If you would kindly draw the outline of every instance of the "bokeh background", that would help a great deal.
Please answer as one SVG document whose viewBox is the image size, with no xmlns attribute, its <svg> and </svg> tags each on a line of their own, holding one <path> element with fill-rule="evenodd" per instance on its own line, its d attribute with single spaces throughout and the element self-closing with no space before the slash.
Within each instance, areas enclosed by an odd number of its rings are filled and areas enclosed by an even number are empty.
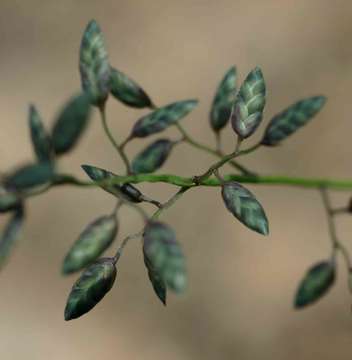
<svg viewBox="0 0 352 360">
<path fill-rule="evenodd" d="M 130 243 L 119 264 L 116 286 L 94 311 L 81 319 L 67 323 L 62 318 L 67 295 L 76 276 L 64 278 L 60 275 L 61 262 L 66 251 L 85 225 L 99 215 L 110 212 L 115 200 L 103 191 L 71 188 L 58 189 L 30 201 L 25 230 L 9 264 L 0 275 L 0 359 L 96 360 L 105 357 L 120 359 L 272 359 L 350 359 L 352 330 L 351 297 L 347 290 L 345 265 L 340 261 L 338 280 L 332 291 L 316 305 L 299 312 L 293 310 L 292 304 L 297 285 L 308 267 L 329 255 L 330 245 L 324 211 L 317 191 L 260 185 L 251 187 L 264 206 L 271 223 L 271 235 L 264 238 L 244 228 L 224 209 L 218 189 L 194 189 L 165 214 L 164 220 L 175 227 L 188 259 L 190 289 L 183 297 L 170 296 L 167 308 L 162 307 L 154 295 L 146 275 L 139 242 Z M 244 159 L 248 166 L 260 173 L 351 178 L 351 124 L 352 50 L 349 41 L 352 35 L 352 3 L 348 0 L 274 0 L 186 1 L 84 0 L 36 1 L 0 0 L 0 105 L 1 121 L 0 144 L 0 170 L 4 171 L 33 157 L 26 123 L 29 102 L 36 103 L 49 128 L 59 107 L 80 87 L 77 66 L 78 50 L 82 33 L 88 21 L 94 17 L 100 24 L 105 34 L 112 64 L 137 80 L 150 94 L 158 105 L 195 96 L 200 99 L 200 106 L 182 123 L 195 137 L 210 144 L 214 140 L 208 124 L 209 107 L 216 87 L 226 70 L 235 63 L 238 67 L 241 80 L 256 64 L 262 67 L 268 87 L 266 119 L 296 100 L 309 95 L 324 94 L 330 99 L 324 110 L 311 124 L 277 148 L 260 150 Z M 80 146 L 60 163 L 62 170 L 85 178 L 79 164 L 89 163 L 121 173 L 122 164 L 105 137 L 96 114 Z M 196 174 L 208 167 L 215 159 L 184 144 L 177 148 L 163 170 L 188 176 Z M 112 99 L 108 105 L 109 122 L 115 136 L 121 139 L 126 136 L 135 120 L 146 112 L 126 108 Z M 122 209 L 120 238 L 142 226 L 139 217 L 128 209 Z M 163 201 L 175 190 L 166 185 L 142 185 L 142 190 Z M 351 217 L 339 219 L 339 236 L 351 250 Z M 334 193 L 333 200 L 337 206 L 345 205 L 349 193 Z M 225 147 L 230 150 L 235 139 L 228 128 L 224 135 Z M 127 148 L 132 156 L 146 141 L 136 141 Z M 175 139 L 178 135 L 171 130 L 166 133 Z M 262 130 L 247 143 L 254 142 Z M 3 226 L 7 217 L 2 216 L 0 222 Z"/>
</svg>

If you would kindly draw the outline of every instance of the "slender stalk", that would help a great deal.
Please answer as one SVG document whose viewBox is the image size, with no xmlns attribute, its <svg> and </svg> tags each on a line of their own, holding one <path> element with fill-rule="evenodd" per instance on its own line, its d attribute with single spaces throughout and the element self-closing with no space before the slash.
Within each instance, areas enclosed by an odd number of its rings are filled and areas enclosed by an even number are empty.
<svg viewBox="0 0 352 360">
<path fill-rule="evenodd" d="M 119 199 L 116 203 L 113 211 L 113 215 L 116 216 L 118 211 L 124 203 L 123 201 Z"/>
<path fill-rule="evenodd" d="M 129 174 L 131 173 L 129 160 L 128 159 L 124 151 L 123 150 L 123 146 L 118 144 L 114 138 L 107 124 L 107 120 L 106 115 L 105 106 L 99 108 L 100 110 L 101 117 L 104 130 L 111 143 L 117 152 L 118 152 L 126 167 L 127 173 Z"/>
<path fill-rule="evenodd" d="M 131 135 L 130 135 L 120 144 L 120 148 L 124 153 L 124 149 L 125 147 L 132 139 Z"/>
<path fill-rule="evenodd" d="M 211 166 L 203 175 L 195 177 L 195 183 L 199 183 L 205 180 L 209 177 L 217 170 L 225 164 L 231 160 L 238 156 L 240 147 L 242 141 L 238 136 L 235 150 L 231 153 L 227 155 L 226 155 L 220 160 L 216 163 Z"/>
<path fill-rule="evenodd" d="M 183 187 L 166 202 L 151 216 L 150 220 L 157 220 L 163 212 L 172 206 L 186 191 L 190 189 L 190 187 Z M 136 239 L 141 237 L 142 236 L 144 231 L 144 227 L 138 232 L 133 234 L 126 237 L 121 244 L 116 253 L 113 259 L 115 264 L 118 261 L 122 254 L 124 249 L 130 240 Z M 149 219 L 145 218 L 143 218 L 147 221 Z"/>
<path fill-rule="evenodd" d="M 162 213 L 163 212 L 172 206 L 176 201 L 182 197 L 184 193 L 190 189 L 190 187 L 184 186 L 185 187 L 181 187 L 176 194 L 175 194 L 165 203 L 152 215 L 151 220 L 155 220 L 159 218 Z"/>
<path fill-rule="evenodd" d="M 120 156 L 124 162 L 126 167 L 127 173 L 129 175 L 131 174 L 131 170 L 130 163 L 125 153 L 124 148 L 129 141 L 131 140 L 131 136 L 129 136 L 119 145 L 116 141 L 107 125 L 105 106 L 101 106 L 103 107 L 100 107 L 100 111 L 102 122 L 103 127 L 106 134 L 110 140 L 110 141 L 114 147 L 120 155 Z M 137 205 L 134 204 L 133 208 L 142 215 L 144 219 L 145 219 L 147 215 L 146 214 L 143 209 L 142 209 Z M 147 201 L 159 207 L 159 202 L 153 200 L 146 197 L 145 201 Z"/>
<path fill-rule="evenodd" d="M 132 234 L 126 237 L 122 242 L 113 258 L 114 263 L 115 265 L 121 256 L 124 249 L 130 240 L 135 239 L 136 239 L 142 236 L 143 232 L 143 230 L 142 230 L 137 233 L 133 234 Z"/>
<path fill-rule="evenodd" d="M 258 143 L 246 149 L 239 151 L 236 157 L 242 156 L 250 153 L 254 151 L 260 147 L 261 145 L 261 143 Z"/>
<path fill-rule="evenodd" d="M 336 228 L 333 217 L 332 216 L 332 209 L 329 198 L 327 192 L 325 188 L 320 188 L 320 190 L 323 202 L 324 207 L 326 212 L 328 225 L 330 237 L 332 242 L 333 248 L 337 248 L 338 241 L 336 232 Z"/>
<path fill-rule="evenodd" d="M 216 147 L 216 151 L 217 153 L 221 153 L 222 152 L 221 135 L 220 131 L 216 131 L 218 132 L 215 132 L 215 137 Z"/>
<path fill-rule="evenodd" d="M 234 152 L 229 154 L 225 156 L 220 160 L 214 164 L 203 174 L 199 176 L 195 176 L 195 181 L 197 184 L 201 184 L 203 182 L 209 177 L 218 169 L 226 163 L 233 159 L 235 157 L 236 157 L 238 151 L 236 149 Z"/>
<path fill-rule="evenodd" d="M 225 154 L 221 151 L 218 149 L 219 150 L 215 150 L 208 146 L 198 142 L 193 139 L 186 131 L 182 126 L 181 124 L 177 123 L 176 126 L 177 128 L 183 136 L 185 142 L 197 149 L 204 151 L 215 156 L 219 158 L 222 158 Z M 255 175 L 251 171 L 237 162 L 232 160 L 233 161 L 228 161 L 230 165 L 238 170 L 243 174 L 248 175 Z"/>
<path fill-rule="evenodd" d="M 130 202 L 126 202 L 126 205 L 130 206 L 132 208 L 137 212 L 138 212 L 144 221 L 147 221 L 149 217 L 147 213 L 142 207 Z"/>
<path fill-rule="evenodd" d="M 352 271 L 352 261 L 349 254 L 347 249 L 339 240 L 337 236 L 336 227 L 334 219 L 334 211 L 331 205 L 327 190 L 323 187 L 321 187 L 320 190 L 324 206 L 326 212 L 329 231 L 330 237 L 332 243 L 333 251 L 333 255 L 335 257 L 336 251 L 340 251 L 343 256 L 345 260 L 348 271 Z"/>
</svg>

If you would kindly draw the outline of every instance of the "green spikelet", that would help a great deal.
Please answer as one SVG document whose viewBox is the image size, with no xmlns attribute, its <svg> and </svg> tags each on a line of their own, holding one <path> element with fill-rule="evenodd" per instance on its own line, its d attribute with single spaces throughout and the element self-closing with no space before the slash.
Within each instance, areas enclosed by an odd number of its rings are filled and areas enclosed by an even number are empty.
<svg viewBox="0 0 352 360">
<path fill-rule="evenodd" d="M 99 26 L 95 20 L 92 20 L 87 26 L 83 35 L 80 50 L 80 58 L 79 62 L 80 68 L 82 87 L 85 92 L 89 94 L 92 104 L 100 106 L 104 104 L 110 91 L 110 82 L 111 70 L 108 59 L 108 55 L 105 44 L 102 32 Z"/>
<path fill-rule="evenodd" d="M 334 261 L 322 261 L 310 268 L 304 277 L 299 286 L 295 299 L 295 308 L 299 309 L 315 302 L 327 293 L 327 292 L 335 282 L 335 273 L 336 273 Z"/>
<path fill-rule="evenodd" d="M 120 101 L 126 105 L 137 108 L 146 108 L 144 107 L 155 108 L 150 98 L 144 90 L 133 80 L 122 72 L 116 69 L 112 68 L 111 77 L 111 93 L 116 99 Z"/>
<path fill-rule="evenodd" d="M 297 102 L 280 113 L 273 117 L 266 129 L 263 139 L 261 143 L 268 146 L 275 146 L 306 124 L 322 109 L 326 102 L 326 97 L 322 96 L 315 96 Z"/>
<path fill-rule="evenodd" d="M 106 294 L 112 287 L 116 278 L 116 268 L 112 258 L 103 258 L 88 267 L 83 273 L 73 286 L 68 298 L 64 315 L 66 321 L 77 318 L 88 312 L 99 303 Z"/>
<path fill-rule="evenodd" d="M 262 114 L 264 109 L 266 89 L 262 71 L 257 67 L 249 73 L 242 85 L 237 96 L 231 118 L 231 123 L 234 130 L 241 139 L 247 138 L 253 134 L 259 125 L 262 119 Z"/>
<path fill-rule="evenodd" d="M 180 246 L 176 240 L 175 233 L 168 225 L 158 222 L 151 222 L 146 226 L 144 234 L 144 244 L 143 249 L 146 260 L 153 272 L 155 272 L 163 283 L 169 288 L 177 293 L 181 293 L 185 290 L 187 282 L 187 276 L 185 266 L 185 260 Z"/>
<path fill-rule="evenodd" d="M 237 219 L 249 228 L 263 235 L 268 235 L 269 229 L 268 221 L 262 206 L 251 192 L 241 185 L 235 182 L 224 183 L 222 187 L 222 197 L 227 208 Z"/>
<path fill-rule="evenodd" d="M 231 67 L 225 75 L 220 84 L 218 88 L 212 104 L 210 115 L 210 124 L 212 128 L 215 132 L 218 132 L 225 127 L 230 119 L 231 111 L 235 100 L 236 90 L 237 72 L 235 67 Z"/>
</svg>

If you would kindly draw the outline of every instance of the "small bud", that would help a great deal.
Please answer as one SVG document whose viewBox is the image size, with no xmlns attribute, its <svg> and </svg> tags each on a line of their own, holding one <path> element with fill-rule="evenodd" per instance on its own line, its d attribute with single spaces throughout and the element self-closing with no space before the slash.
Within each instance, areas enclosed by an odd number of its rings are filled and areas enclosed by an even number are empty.
<svg viewBox="0 0 352 360">
<path fill-rule="evenodd" d="M 128 183 L 126 183 L 122 185 L 115 184 L 113 185 L 101 185 L 100 184 L 101 188 L 117 197 L 134 203 L 147 202 L 151 203 L 159 207 L 160 203 L 157 201 L 151 199 L 141 193 L 136 187 Z M 82 165 L 83 169 L 86 173 L 92 180 L 97 182 L 114 178 L 118 178 L 118 176 L 106 170 L 96 167 L 88 165 Z"/>
<path fill-rule="evenodd" d="M 136 203 L 139 203 L 143 201 L 143 194 L 134 186 L 128 183 L 124 183 L 120 188 L 121 193 L 123 198 L 124 198 L 129 201 Z"/>
</svg>

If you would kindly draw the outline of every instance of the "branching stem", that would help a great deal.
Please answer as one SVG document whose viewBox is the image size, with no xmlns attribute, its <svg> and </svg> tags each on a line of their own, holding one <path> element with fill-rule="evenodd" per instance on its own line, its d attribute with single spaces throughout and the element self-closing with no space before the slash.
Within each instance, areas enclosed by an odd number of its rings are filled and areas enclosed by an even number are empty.
<svg viewBox="0 0 352 360">
<path fill-rule="evenodd" d="M 222 157 L 219 161 L 211 166 L 204 174 L 200 176 L 196 176 L 194 179 L 197 184 L 201 183 L 202 182 L 211 176 L 211 175 L 225 164 L 237 157 L 241 155 L 247 154 L 257 149 L 260 145 L 260 144 L 255 145 L 245 150 L 241 151 L 240 152 L 240 148 L 242 141 L 242 139 L 238 137 L 237 140 L 236 146 L 234 152 L 231 153 Z"/>
<path fill-rule="evenodd" d="M 190 189 L 192 187 L 186 186 L 182 187 L 181 187 L 176 194 L 175 194 L 166 202 L 152 215 L 151 220 L 157 220 L 163 212 L 172 206 L 176 201 L 182 197 L 184 193 Z"/>
<path fill-rule="evenodd" d="M 332 244 L 333 250 L 333 257 L 338 250 L 343 256 L 345 260 L 348 271 L 352 271 L 352 261 L 349 254 L 347 249 L 339 240 L 337 236 L 335 223 L 334 216 L 334 210 L 331 205 L 330 199 L 327 192 L 326 188 L 322 187 L 321 186 L 320 190 L 323 202 L 327 217 L 329 232 Z"/>
<path fill-rule="evenodd" d="M 225 154 L 219 149 L 215 150 L 208 146 L 198 142 L 191 137 L 182 126 L 181 124 L 177 123 L 176 126 L 177 128 L 183 136 L 185 142 L 197 149 L 200 150 L 204 151 L 217 157 L 221 159 Z M 233 161 L 229 161 L 229 164 L 233 167 L 240 171 L 242 174 L 247 175 L 255 175 L 251 171 L 237 162 L 232 160 Z"/>
<path fill-rule="evenodd" d="M 186 191 L 190 189 L 190 187 L 183 187 L 167 201 L 152 215 L 150 219 L 148 219 L 145 215 L 144 218 L 145 222 L 150 221 L 157 220 L 163 212 L 172 206 Z M 125 247 L 128 243 L 131 240 L 139 238 L 143 235 L 144 227 L 143 225 L 143 228 L 138 232 L 134 234 L 127 236 L 123 241 L 117 251 L 113 259 L 115 264 L 119 259 L 120 258 Z"/>
</svg>

